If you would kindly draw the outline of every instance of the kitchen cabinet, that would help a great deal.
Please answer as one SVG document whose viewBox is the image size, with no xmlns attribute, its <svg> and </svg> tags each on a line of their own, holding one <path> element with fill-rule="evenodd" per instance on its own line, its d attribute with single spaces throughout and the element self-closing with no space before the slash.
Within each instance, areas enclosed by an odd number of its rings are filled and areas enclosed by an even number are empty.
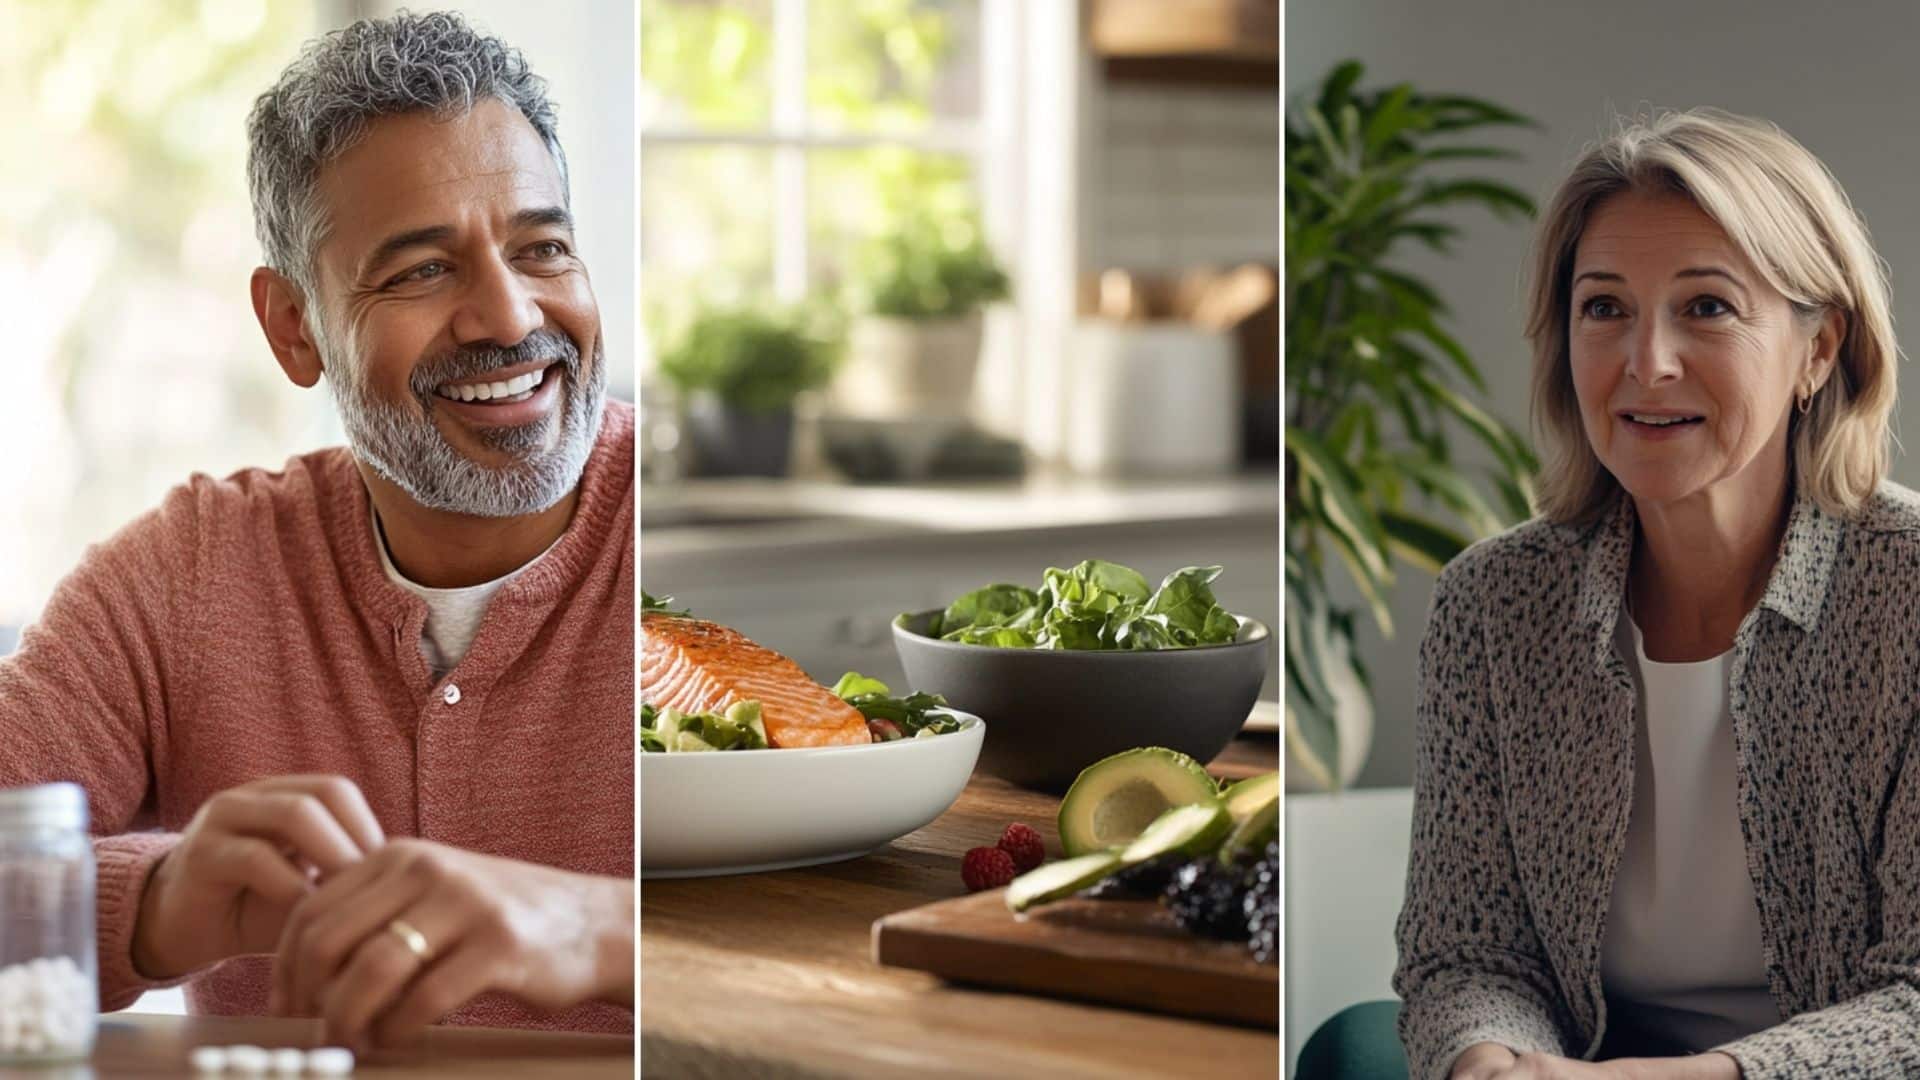
<svg viewBox="0 0 1920 1080">
<path fill-rule="evenodd" d="M 1095 0 L 1089 11 L 1087 31 L 1091 50 L 1102 59 L 1108 80 L 1278 86 L 1279 6 L 1277 0 Z"/>
<path fill-rule="evenodd" d="M 1089 36 L 1096 53 L 1105 57 L 1205 57 L 1276 61 L 1278 54 L 1279 10 L 1277 0 L 1096 0 L 1090 11 Z"/>
</svg>

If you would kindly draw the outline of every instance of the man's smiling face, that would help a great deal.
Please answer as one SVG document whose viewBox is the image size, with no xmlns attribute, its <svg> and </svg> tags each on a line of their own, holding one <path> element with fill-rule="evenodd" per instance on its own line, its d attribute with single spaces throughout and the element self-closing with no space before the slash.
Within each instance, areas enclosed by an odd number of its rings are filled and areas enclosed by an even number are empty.
<svg viewBox="0 0 1920 1080">
<path fill-rule="evenodd" d="M 572 489 L 594 440 L 605 379 L 597 306 L 575 245 L 560 168 L 529 122 L 511 105 L 488 97 L 463 114 L 445 119 L 423 111 L 374 120 L 364 138 L 321 169 L 316 188 L 329 228 L 313 259 L 314 309 L 307 314 L 353 449 L 367 464 L 425 506 L 467 514 L 506 516 L 541 511 Z"/>
</svg>

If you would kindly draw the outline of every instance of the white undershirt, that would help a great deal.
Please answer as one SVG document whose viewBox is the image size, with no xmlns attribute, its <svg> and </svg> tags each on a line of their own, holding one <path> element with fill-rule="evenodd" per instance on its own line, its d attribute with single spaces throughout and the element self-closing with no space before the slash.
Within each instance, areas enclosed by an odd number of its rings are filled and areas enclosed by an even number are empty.
<svg viewBox="0 0 1920 1080">
<path fill-rule="evenodd" d="M 379 521 L 375 514 L 374 533 L 383 568 L 390 580 L 420 597 L 428 606 L 428 615 L 423 625 L 420 650 L 436 682 L 457 667 L 467 654 L 479 629 L 491 598 L 504 585 L 539 561 L 553 546 L 507 575 L 472 586 L 456 588 L 432 588 L 418 584 L 405 577 L 392 562 Z"/>
<path fill-rule="evenodd" d="M 1737 812 L 1735 747 L 1727 698 L 1727 675 L 1731 652 L 1699 663 L 1661 663 L 1647 659 L 1641 632 L 1630 616 L 1621 618 L 1621 652 L 1631 660 L 1642 693 L 1635 742 L 1635 790 L 1625 852 L 1615 880 L 1603 938 L 1601 974 L 1618 1021 L 1699 1052 L 1774 1025 L 1782 1020 L 1767 988 L 1759 919 Z"/>
</svg>

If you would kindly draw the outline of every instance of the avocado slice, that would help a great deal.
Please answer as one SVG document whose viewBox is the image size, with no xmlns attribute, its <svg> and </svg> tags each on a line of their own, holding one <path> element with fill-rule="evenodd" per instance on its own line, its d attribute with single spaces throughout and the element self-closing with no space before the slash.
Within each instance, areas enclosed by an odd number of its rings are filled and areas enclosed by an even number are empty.
<svg viewBox="0 0 1920 1080">
<path fill-rule="evenodd" d="M 1233 821 L 1225 807 L 1215 801 L 1170 808 L 1153 821 L 1120 855 L 1123 864 L 1133 865 L 1161 855 L 1176 852 L 1194 857 L 1214 851 L 1233 827 Z"/>
<path fill-rule="evenodd" d="M 1005 902 L 1011 911 L 1018 913 L 1033 905 L 1068 896 L 1102 879 L 1121 864 L 1120 856 L 1112 852 L 1104 851 L 1045 864 L 1018 877 L 1006 887 Z"/>
<path fill-rule="evenodd" d="M 1222 862 L 1230 862 L 1248 852 L 1259 852 L 1277 837 L 1278 798 L 1264 803 L 1248 817 L 1243 820 L 1236 822 L 1220 848 L 1219 857 Z"/>
<path fill-rule="evenodd" d="M 1237 823 L 1242 822 L 1261 810 L 1264 805 L 1278 800 L 1280 793 L 1280 774 L 1276 771 L 1241 780 L 1227 786 L 1220 796 Z"/>
<path fill-rule="evenodd" d="M 1200 764 L 1188 755 L 1159 746 L 1127 750 L 1100 760 L 1083 770 L 1063 799 L 1057 821 L 1065 853 L 1071 857 L 1130 844 L 1144 829 L 1169 808 L 1198 803 L 1219 804 L 1219 788 Z"/>
</svg>

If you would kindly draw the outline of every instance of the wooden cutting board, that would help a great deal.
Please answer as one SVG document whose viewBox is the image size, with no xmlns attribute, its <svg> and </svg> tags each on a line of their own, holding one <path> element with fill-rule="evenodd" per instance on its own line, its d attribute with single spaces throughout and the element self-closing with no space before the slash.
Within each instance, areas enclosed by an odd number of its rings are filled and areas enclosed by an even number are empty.
<svg viewBox="0 0 1920 1080">
<path fill-rule="evenodd" d="M 1021 918 L 1006 909 L 1003 890 L 994 890 L 921 906 L 884 917 L 873 924 L 873 955 L 878 964 L 925 971 L 956 981 L 1267 1028 L 1278 1028 L 1279 967 L 1253 961 L 1243 944 L 1198 939 L 1181 930 L 1157 902 L 1069 899 L 1035 908 Z"/>
</svg>

